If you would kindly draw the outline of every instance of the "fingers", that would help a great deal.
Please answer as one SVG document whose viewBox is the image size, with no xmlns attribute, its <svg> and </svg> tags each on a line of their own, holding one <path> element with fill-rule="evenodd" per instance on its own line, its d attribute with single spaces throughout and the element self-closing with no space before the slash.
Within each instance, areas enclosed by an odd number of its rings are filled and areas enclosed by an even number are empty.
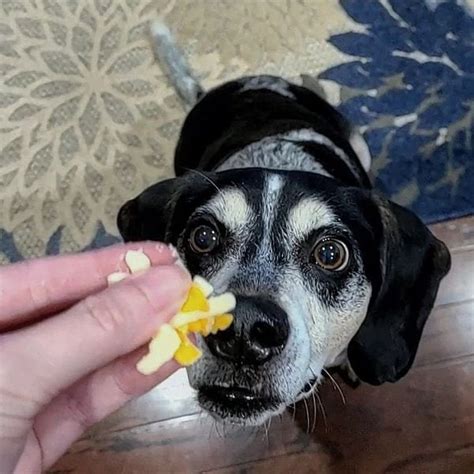
<svg viewBox="0 0 474 474">
<path fill-rule="evenodd" d="M 0 298 L 2 302 L 0 306 L 0 332 L 24 323 L 29 320 L 57 312 L 70 306 L 92 293 L 97 292 L 105 288 L 107 284 L 107 277 L 111 272 L 127 270 L 123 258 L 127 250 L 142 248 L 154 265 L 165 265 L 173 263 L 175 259 L 173 251 L 164 244 L 150 243 L 118 245 L 96 251 L 80 254 L 47 258 L 28 261 L 0 268 Z"/>
<path fill-rule="evenodd" d="M 121 407 L 129 400 L 147 392 L 178 369 L 178 363 L 170 362 L 165 365 L 155 374 L 148 376 L 144 376 L 137 372 L 135 366 L 138 361 L 146 352 L 142 348 L 117 360 L 81 380 L 54 399 L 36 419 L 34 427 L 37 438 L 41 444 L 41 451 L 43 455 L 43 470 L 49 468 L 69 447 L 76 440 L 83 434 L 86 429 L 103 419 Z M 24 468 L 21 472 L 29 472 L 30 466 L 26 464 L 29 457 L 25 455 L 25 459 L 20 460 L 19 466 Z"/>
<path fill-rule="evenodd" d="M 63 313 L 12 333 L 8 333 L 2 344 L 0 339 L 0 357 L 7 361 L 2 368 L 7 380 L 12 380 L 20 393 L 33 393 L 40 402 L 47 403 L 58 393 L 94 370 L 105 365 L 120 356 L 128 353 L 148 342 L 159 326 L 170 319 L 181 307 L 191 283 L 188 273 L 178 265 L 152 267 L 144 274 L 133 276 L 111 287 L 96 295 L 90 296 Z"/>
</svg>

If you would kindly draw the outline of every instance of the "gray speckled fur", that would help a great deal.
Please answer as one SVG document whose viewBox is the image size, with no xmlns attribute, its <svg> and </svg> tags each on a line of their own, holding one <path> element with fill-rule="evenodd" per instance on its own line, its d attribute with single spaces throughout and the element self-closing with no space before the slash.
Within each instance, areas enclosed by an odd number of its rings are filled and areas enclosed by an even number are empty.
<svg viewBox="0 0 474 474">
<path fill-rule="evenodd" d="M 319 163 L 315 162 L 314 158 L 308 154 L 296 143 L 285 142 L 278 139 L 278 137 L 268 137 L 247 146 L 227 159 L 224 163 L 217 168 L 217 171 L 221 171 L 238 168 L 259 167 L 268 169 L 291 170 L 298 170 L 315 172 L 326 176 L 330 176 Z"/>
</svg>

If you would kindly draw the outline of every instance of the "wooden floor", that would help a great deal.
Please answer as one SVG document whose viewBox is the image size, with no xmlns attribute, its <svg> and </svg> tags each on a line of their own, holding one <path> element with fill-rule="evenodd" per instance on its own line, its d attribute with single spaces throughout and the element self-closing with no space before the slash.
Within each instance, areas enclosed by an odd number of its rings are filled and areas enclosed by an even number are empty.
<svg viewBox="0 0 474 474">
<path fill-rule="evenodd" d="M 190 472 L 235 473 L 269 472 L 273 473 L 431 473 L 472 474 L 474 470 L 474 217 L 432 226 L 434 233 L 450 246 L 453 261 L 452 270 L 440 289 L 435 310 L 428 322 L 414 368 L 403 380 L 396 384 L 379 387 L 362 386 L 355 390 L 341 384 L 345 400 L 329 381 L 324 384 L 320 394 L 325 413 L 324 417 L 320 404 L 312 400 L 273 420 L 269 428 L 257 430 L 217 426 L 206 416 L 201 414 L 182 371 L 147 395 L 137 400 L 96 427 L 73 446 L 70 451 L 51 471 L 55 473 L 186 473 Z M 314 405 L 318 409 L 315 420 Z"/>
</svg>

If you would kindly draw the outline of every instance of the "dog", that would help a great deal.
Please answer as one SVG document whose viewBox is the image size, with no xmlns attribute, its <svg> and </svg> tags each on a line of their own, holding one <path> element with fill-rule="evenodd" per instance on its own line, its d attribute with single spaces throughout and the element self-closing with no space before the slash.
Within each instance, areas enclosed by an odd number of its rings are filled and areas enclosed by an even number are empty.
<svg viewBox="0 0 474 474">
<path fill-rule="evenodd" d="M 217 419 L 248 425 L 258 425 L 316 389 L 326 369 L 344 367 L 354 380 L 376 385 L 399 380 L 411 368 L 427 317 L 432 309 L 440 282 L 450 269 L 450 255 L 445 245 L 436 239 L 416 215 L 373 191 L 368 174 L 371 160 L 366 142 L 337 110 L 312 90 L 277 77 L 263 75 L 236 79 L 206 92 L 194 76 L 166 26 L 158 22 L 152 26 L 152 38 L 156 53 L 181 98 L 191 108 L 183 124 L 175 154 L 175 178 L 157 183 L 123 205 L 118 216 L 118 226 L 124 241 L 160 240 L 174 245 L 190 273 L 208 278 L 218 293 L 231 290 L 237 299 L 233 325 L 225 331 L 197 339 L 204 356 L 187 370 L 191 386 L 196 390 L 199 404 Z"/>
</svg>

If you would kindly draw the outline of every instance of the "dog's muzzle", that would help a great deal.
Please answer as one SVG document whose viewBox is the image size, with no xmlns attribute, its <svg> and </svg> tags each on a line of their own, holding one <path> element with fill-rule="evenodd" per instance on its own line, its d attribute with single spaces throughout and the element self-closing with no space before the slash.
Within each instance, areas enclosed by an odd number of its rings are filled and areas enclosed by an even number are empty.
<svg viewBox="0 0 474 474">
<path fill-rule="evenodd" d="M 216 357 L 241 365 L 262 365 L 283 350 L 288 339 L 289 333 L 288 319 L 285 311 L 270 300 L 257 297 L 247 297 L 237 296 L 237 305 L 234 314 L 234 323 L 225 331 L 206 337 L 205 340 L 212 354 Z"/>
<path fill-rule="evenodd" d="M 234 367 L 234 376 L 225 381 L 199 387 L 199 397 L 200 404 L 214 414 L 235 419 L 255 416 L 268 410 L 273 410 L 282 403 L 261 389 L 256 382 L 261 376 L 261 371 L 265 369 L 265 364 L 269 363 L 283 351 L 288 341 L 290 330 L 287 314 L 283 309 L 271 300 L 260 297 L 253 297 L 237 296 L 237 303 L 232 326 L 225 331 L 206 337 L 205 341 L 212 355 L 225 364 Z M 247 375 L 259 373 L 259 377 L 252 381 L 252 377 Z M 242 379 L 247 379 L 246 383 L 242 383 Z"/>
</svg>

